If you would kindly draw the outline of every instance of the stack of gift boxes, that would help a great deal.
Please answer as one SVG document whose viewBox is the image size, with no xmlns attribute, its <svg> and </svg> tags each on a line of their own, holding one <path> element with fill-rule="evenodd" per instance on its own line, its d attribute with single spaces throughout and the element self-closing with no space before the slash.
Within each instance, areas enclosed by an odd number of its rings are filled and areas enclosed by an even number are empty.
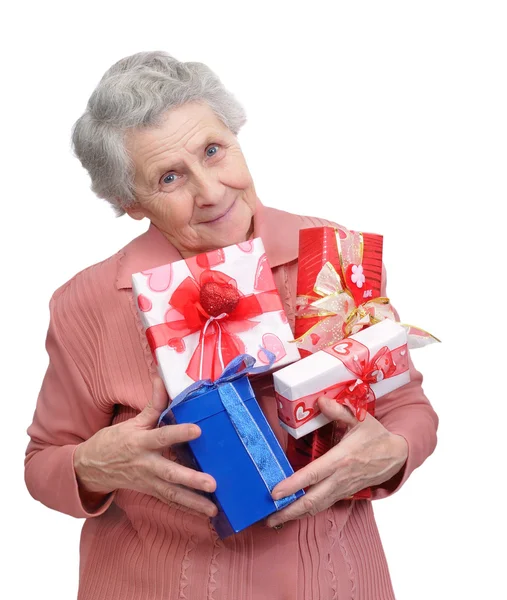
<svg viewBox="0 0 507 600">
<path fill-rule="evenodd" d="M 271 496 L 274 486 L 339 441 L 339 429 L 318 412 L 317 398 L 324 394 L 349 407 L 360 421 L 374 411 L 376 399 L 409 381 L 407 339 L 407 329 L 396 323 L 388 299 L 381 296 L 382 272 L 382 237 L 325 227 L 301 230 L 295 334 L 294 339 L 260 238 L 134 274 L 131 278 L 140 318 L 158 370 L 172 401 L 158 424 L 195 423 L 201 428 L 201 436 L 180 448 L 180 459 L 214 477 L 218 485 L 212 497 L 218 508 L 218 515 L 211 520 L 221 538 L 236 533 L 278 511 L 303 495 L 303 489 L 288 498 L 274 501 Z M 284 453 L 255 398 L 249 379 L 258 374 L 271 372 L 278 404 L 280 425 L 291 434 L 289 445 Z M 366 490 L 355 497 L 368 497 Z M 431 337 L 416 331 L 421 339 Z"/>
</svg>

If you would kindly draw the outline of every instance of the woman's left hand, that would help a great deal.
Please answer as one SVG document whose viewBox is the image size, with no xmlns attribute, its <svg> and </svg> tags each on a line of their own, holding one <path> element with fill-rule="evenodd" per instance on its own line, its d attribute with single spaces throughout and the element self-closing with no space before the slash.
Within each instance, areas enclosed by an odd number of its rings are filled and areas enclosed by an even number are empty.
<svg viewBox="0 0 507 600">
<path fill-rule="evenodd" d="M 277 500 L 304 488 L 311 486 L 304 496 L 282 510 L 270 516 L 267 520 L 267 525 L 273 527 L 288 521 L 308 516 L 312 516 L 326 509 L 338 501 L 349 497 L 359 490 L 385 482 L 401 470 L 408 456 L 408 444 L 402 436 L 390 433 L 382 424 L 368 413 L 363 422 L 359 422 L 346 407 L 331 399 L 322 396 L 318 401 L 321 412 L 334 421 L 338 421 L 347 426 L 347 432 L 339 443 L 322 456 L 280 483 L 273 490 L 272 497 Z"/>
</svg>

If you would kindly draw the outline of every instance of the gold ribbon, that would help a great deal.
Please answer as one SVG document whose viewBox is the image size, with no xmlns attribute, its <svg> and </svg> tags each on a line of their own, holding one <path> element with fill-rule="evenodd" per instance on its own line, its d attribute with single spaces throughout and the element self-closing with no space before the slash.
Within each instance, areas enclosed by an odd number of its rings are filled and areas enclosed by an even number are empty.
<svg viewBox="0 0 507 600">
<path fill-rule="evenodd" d="M 359 331 L 365 327 L 375 324 L 386 318 L 396 319 L 389 300 L 385 297 L 378 297 L 356 306 L 354 299 L 349 290 L 343 287 L 341 278 L 331 263 L 327 262 L 319 272 L 313 290 L 319 298 L 315 300 L 308 296 L 298 296 L 296 303 L 296 318 L 313 318 L 317 317 L 322 319 L 296 340 L 299 346 L 312 352 L 325 347 Z"/>
<path fill-rule="evenodd" d="M 354 299 L 350 291 L 342 286 L 342 282 L 337 272 L 331 263 L 327 262 L 319 272 L 313 291 L 320 298 L 316 299 L 309 296 L 298 296 L 296 300 L 296 318 L 320 318 L 321 320 L 295 340 L 299 347 L 313 353 L 331 345 L 387 318 L 397 321 L 388 297 L 378 297 L 356 306 Z M 408 337 L 408 345 L 410 349 L 422 347 L 440 340 L 428 332 L 416 326 L 400 323 L 407 331 Z"/>
</svg>

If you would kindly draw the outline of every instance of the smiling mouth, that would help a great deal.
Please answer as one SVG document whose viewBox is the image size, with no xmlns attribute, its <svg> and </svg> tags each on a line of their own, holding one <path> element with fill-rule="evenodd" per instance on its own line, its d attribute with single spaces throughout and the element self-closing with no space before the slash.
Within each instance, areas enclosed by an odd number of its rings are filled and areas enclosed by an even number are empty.
<svg viewBox="0 0 507 600">
<path fill-rule="evenodd" d="M 217 217 L 213 219 L 207 221 L 201 222 L 204 224 L 210 224 L 215 223 L 221 220 L 229 214 L 229 213 L 235 204 L 235 200 L 231 205 L 224 213 Z"/>
</svg>

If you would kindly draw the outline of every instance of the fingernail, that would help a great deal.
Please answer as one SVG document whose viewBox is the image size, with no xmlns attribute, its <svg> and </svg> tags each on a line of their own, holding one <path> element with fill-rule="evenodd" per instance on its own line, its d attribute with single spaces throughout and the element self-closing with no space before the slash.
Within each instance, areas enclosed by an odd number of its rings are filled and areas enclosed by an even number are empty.
<svg viewBox="0 0 507 600">
<path fill-rule="evenodd" d="M 284 493 L 280 491 L 277 491 L 272 493 L 272 497 L 274 500 L 278 500 L 284 497 Z"/>
</svg>

